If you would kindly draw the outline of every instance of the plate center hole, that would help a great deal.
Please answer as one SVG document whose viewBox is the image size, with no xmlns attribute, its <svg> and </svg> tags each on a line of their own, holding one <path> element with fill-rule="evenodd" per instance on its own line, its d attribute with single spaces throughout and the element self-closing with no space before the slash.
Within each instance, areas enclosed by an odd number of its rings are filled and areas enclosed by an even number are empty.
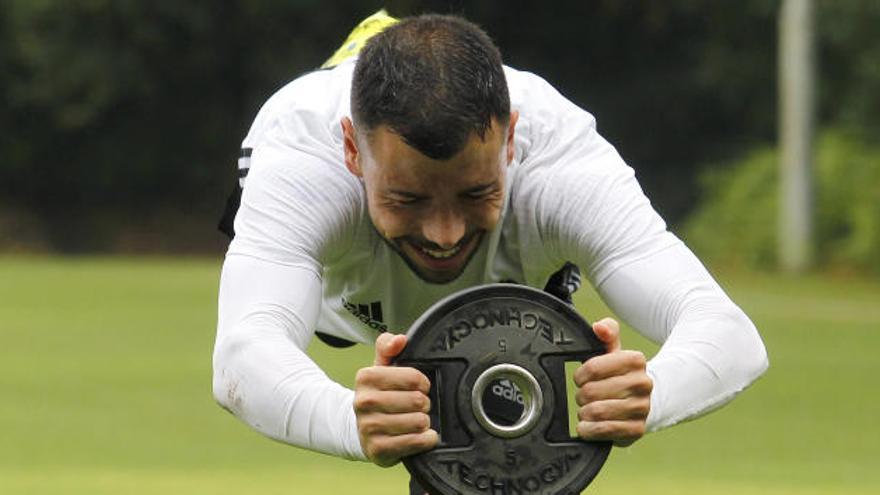
<svg viewBox="0 0 880 495">
<path fill-rule="evenodd" d="M 527 407 L 532 399 L 528 391 L 528 387 L 521 386 L 514 377 L 507 374 L 503 374 L 490 381 L 484 390 L 482 396 L 483 409 L 490 420 L 500 426 L 512 426 L 518 423 L 523 417 Z"/>
</svg>

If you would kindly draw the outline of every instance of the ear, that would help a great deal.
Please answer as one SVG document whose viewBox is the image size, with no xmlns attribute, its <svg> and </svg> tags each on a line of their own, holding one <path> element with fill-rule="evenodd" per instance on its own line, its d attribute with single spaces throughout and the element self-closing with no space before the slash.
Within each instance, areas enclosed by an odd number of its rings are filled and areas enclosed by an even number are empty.
<svg viewBox="0 0 880 495">
<path fill-rule="evenodd" d="M 344 117 L 341 121 L 341 125 L 343 133 L 343 139 L 345 162 L 347 169 L 353 174 L 358 177 L 363 177 L 363 173 L 360 164 L 360 156 L 353 124 L 350 118 Z"/>
<path fill-rule="evenodd" d="M 506 141 L 507 151 L 507 162 L 508 166 L 512 162 L 515 155 L 515 145 L 514 141 L 515 133 L 515 127 L 519 117 L 518 111 L 513 110 L 515 111 L 511 111 L 509 125 L 507 131 Z"/>
</svg>

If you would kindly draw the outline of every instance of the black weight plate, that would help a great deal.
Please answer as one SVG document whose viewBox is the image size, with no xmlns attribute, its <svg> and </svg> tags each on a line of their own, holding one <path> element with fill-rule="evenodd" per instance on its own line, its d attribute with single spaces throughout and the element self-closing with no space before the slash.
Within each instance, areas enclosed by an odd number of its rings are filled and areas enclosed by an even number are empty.
<svg viewBox="0 0 880 495">
<path fill-rule="evenodd" d="M 571 306 L 544 292 L 524 286 L 511 284 L 492 284 L 459 291 L 433 305 L 408 331 L 408 344 L 395 361 L 395 365 L 416 367 L 431 379 L 432 427 L 440 433 L 440 443 L 435 449 L 405 458 L 403 462 L 413 477 L 433 495 L 462 494 L 579 494 L 595 477 L 607 458 L 611 447 L 610 442 L 586 442 L 569 435 L 566 389 L 565 361 L 581 362 L 606 351 L 589 325 Z M 472 404 L 472 393 L 478 378 L 488 369 L 501 364 L 515 365 L 527 371 L 537 383 L 543 400 L 543 407 L 533 426 L 510 439 L 492 433 L 478 420 Z"/>
</svg>

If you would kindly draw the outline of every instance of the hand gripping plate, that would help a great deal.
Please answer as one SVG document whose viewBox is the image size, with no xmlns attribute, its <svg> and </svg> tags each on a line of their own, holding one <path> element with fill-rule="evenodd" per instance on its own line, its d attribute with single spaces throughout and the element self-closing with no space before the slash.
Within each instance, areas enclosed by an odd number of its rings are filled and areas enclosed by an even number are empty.
<svg viewBox="0 0 880 495">
<path fill-rule="evenodd" d="M 566 389 L 565 362 L 582 362 L 606 351 L 589 324 L 570 306 L 551 295 L 529 287 L 511 284 L 493 284 L 463 290 L 438 302 L 422 315 L 409 330 L 407 346 L 395 361 L 395 365 L 416 367 L 431 379 L 431 423 L 440 435 L 440 444 L 432 450 L 406 458 L 402 461 L 415 479 L 433 495 L 461 494 L 578 494 L 596 477 L 612 446 L 607 442 L 586 442 L 569 435 Z M 486 390 L 507 394 L 521 404 L 512 417 L 487 412 L 492 396 Z"/>
</svg>

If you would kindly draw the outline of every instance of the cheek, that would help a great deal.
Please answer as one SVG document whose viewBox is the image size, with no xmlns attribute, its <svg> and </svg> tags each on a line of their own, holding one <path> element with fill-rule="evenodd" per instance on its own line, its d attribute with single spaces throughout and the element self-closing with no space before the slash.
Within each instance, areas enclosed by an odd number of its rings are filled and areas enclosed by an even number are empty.
<svg viewBox="0 0 880 495">
<path fill-rule="evenodd" d="M 379 206 L 373 201 L 369 206 L 369 214 L 374 225 L 383 237 L 390 239 L 407 235 L 409 234 L 408 227 L 413 223 L 412 219 L 408 216 L 394 209 Z"/>
<path fill-rule="evenodd" d="M 496 226 L 500 219 L 503 202 L 501 201 L 489 203 L 473 209 L 470 215 L 470 222 L 473 226 L 483 230 L 491 230 Z"/>
<path fill-rule="evenodd" d="M 377 231 L 384 237 L 390 239 L 400 236 L 401 227 L 405 221 L 398 212 L 393 209 L 384 206 L 380 200 L 374 192 L 371 182 L 372 177 L 366 174 L 364 178 L 366 193 L 367 191 L 367 203 L 368 213 L 373 224 Z"/>
</svg>

